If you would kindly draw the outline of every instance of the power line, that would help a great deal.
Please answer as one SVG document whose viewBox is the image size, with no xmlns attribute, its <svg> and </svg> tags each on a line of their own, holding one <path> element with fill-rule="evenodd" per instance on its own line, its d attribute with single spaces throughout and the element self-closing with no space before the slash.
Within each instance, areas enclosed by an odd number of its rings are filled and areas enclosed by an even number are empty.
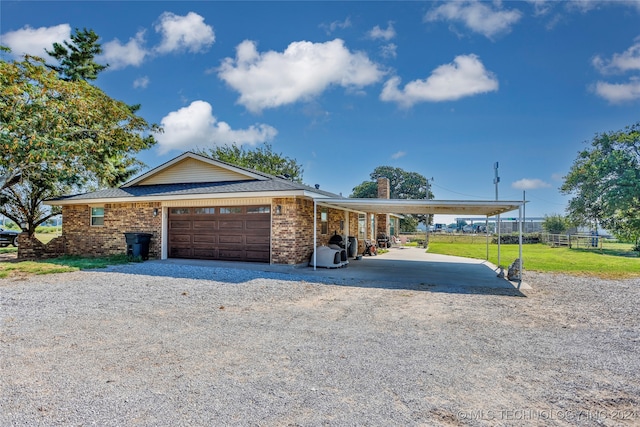
<svg viewBox="0 0 640 427">
<path fill-rule="evenodd" d="M 462 193 L 452 190 L 446 188 L 438 185 L 432 182 L 431 185 L 439 188 L 452 193 L 464 196 L 471 197 L 479 199 L 486 199 L 486 197 L 481 197 L 479 196 Z"/>
</svg>

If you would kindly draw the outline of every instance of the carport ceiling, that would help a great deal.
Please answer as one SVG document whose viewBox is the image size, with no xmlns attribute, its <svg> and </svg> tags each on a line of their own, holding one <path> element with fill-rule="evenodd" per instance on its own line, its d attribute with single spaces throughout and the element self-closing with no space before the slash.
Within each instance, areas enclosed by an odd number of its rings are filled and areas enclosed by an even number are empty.
<svg viewBox="0 0 640 427">
<path fill-rule="evenodd" d="M 436 214 L 493 216 L 516 210 L 523 205 L 526 201 L 466 201 L 444 200 L 388 199 L 362 199 L 329 198 L 316 200 L 317 205 L 339 209 L 343 209 L 366 213 L 415 214 Z"/>
</svg>

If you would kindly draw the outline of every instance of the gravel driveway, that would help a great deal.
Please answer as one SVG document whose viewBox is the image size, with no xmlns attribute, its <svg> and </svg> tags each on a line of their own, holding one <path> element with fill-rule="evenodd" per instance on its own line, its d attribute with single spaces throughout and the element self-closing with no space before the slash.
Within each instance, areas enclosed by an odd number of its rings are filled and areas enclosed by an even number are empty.
<svg viewBox="0 0 640 427">
<path fill-rule="evenodd" d="M 613 281 L 529 273 L 526 279 L 533 288 L 521 296 L 495 289 L 449 289 L 422 285 L 384 287 L 312 281 L 306 276 L 230 269 L 140 263 L 94 271 L 0 280 L 0 426 L 72 425 L 129 426 L 296 425 L 450 426 L 471 425 L 640 425 L 640 280 Z"/>
</svg>

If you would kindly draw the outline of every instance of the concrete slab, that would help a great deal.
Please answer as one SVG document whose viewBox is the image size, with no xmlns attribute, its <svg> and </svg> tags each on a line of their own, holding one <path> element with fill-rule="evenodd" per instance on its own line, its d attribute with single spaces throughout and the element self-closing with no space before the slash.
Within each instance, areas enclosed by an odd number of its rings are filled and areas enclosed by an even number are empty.
<svg viewBox="0 0 640 427">
<path fill-rule="evenodd" d="M 311 280 L 315 277 L 355 286 L 421 289 L 442 292 L 458 292 L 473 290 L 480 293 L 482 288 L 518 292 L 532 288 L 524 282 L 512 282 L 498 276 L 498 270 L 496 266 L 486 261 L 467 258 L 426 253 L 423 248 L 407 247 L 390 247 L 389 252 L 371 257 L 367 256 L 359 260 L 350 259 L 347 267 L 331 269 L 318 268 L 314 271 L 312 267 L 300 266 L 274 265 L 240 262 L 209 261 L 195 260 L 171 259 L 154 262 L 208 266 L 220 268 L 235 268 L 309 276 Z"/>
</svg>

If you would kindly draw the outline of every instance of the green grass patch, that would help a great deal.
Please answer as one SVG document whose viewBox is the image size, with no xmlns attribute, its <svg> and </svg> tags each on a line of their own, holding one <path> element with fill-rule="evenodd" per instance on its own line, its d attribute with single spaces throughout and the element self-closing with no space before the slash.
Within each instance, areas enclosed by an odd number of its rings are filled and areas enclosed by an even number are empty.
<svg viewBox="0 0 640 427">
<path fill-rule="evenodd" d="M 571 249 L 567 247 L 559 247 L 555 248 L 542 244 L 531 244 L 523 245 L 523 261 L 525 270 L 542 272 L 563 273 L 577 275 L 584 275 L 615 279 L 640 277 L 640 257 L 630 250 L 630 245 L 610 243 L 605 249 Z M 472 243 L 459 241 L 452 242 L 442 241 L 431 241 L 429 245 L 429 253 L 459 256 L 480 259 L 486 259 L 487 252 L 486 243 L 478 240 Z M 501 255 L 500 262 L 505 268 L 519 256 L 519 245 L 503 244 L 500 251 Z M 498 244 L 489 244 L 489 261 L 498 266 Z"/>
<path fill-rule="evenodd" d="M 0 278 L 5 278 L 10 276 L 31 275 L 38 275 L 59 273 L 90 269 L 103 268 L 109 265 L 125 264 L 129 262 L 128 258 L 125 254 L 106 257 L 89 258 L 73 256 L 65 256 L 48 260 L 36 261 L 4 262 L 0 264 Z"/>
</svg>

